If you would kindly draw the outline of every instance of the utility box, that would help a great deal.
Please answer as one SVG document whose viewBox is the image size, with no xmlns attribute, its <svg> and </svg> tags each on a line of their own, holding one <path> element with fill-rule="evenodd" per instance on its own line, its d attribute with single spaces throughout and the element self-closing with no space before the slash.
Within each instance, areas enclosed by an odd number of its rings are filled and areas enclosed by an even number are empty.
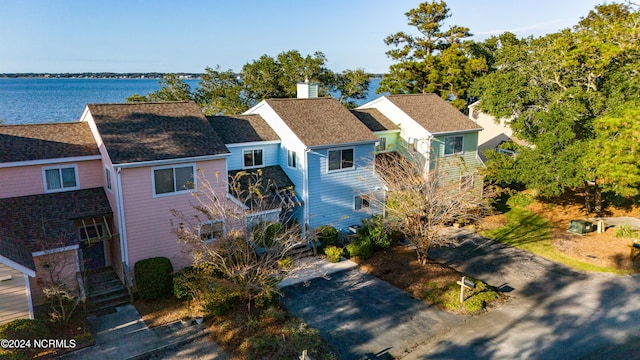
<svg viewBox="0 0 640 360">
<path fill-rule="evenodd" d="M 568 227 L 568 231 L 571 232 L 578 234 L 583 234 L 591 232 L 595 231 L 594 230 L 594 224 L 591 222 L 584 220 L 570 220 L 569 223 Z"/>
</svg>

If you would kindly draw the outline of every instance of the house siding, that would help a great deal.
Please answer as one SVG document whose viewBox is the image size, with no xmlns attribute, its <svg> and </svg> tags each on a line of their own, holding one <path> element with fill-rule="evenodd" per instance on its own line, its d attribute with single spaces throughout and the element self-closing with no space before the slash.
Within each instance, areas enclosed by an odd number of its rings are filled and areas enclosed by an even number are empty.
<svg viewBox="0 0 640 360">
<path fill-rule="evenodd" d="M 248 146 L 234 147 L 232 143 L 228 148 L 232 155 L 227 160 L 228 171 L 243 169 L 243 151 L 251 149 L 262 149 L 263 153 L 263 165 L 257 167 L 257 168 L 261 167 L 277 165 L 282 165 L 279 161 L 280 144 L 262 144 L 257 141 L 254 145 Z M 286 165 L 286 160 L 284 164 Z"/>
<path fill-rule="evenodd" d="M 80 189 L 85 189 L 103 186 L 104 180 L 100 172 L 101 160 L 89 160 L 67 163 L 54 163 L 43 165 L 38 165 L 20 166 L 0 169 L 0 179 L 2 179 L 2 186 L 0 186 L 0 198 L 7 198 L 32 195 L 41 194 L 45 193 L 45 190 L 42 169 L 46 167 L 77 165 L 79 186 Z"/>
<path fill-rule="evenodd" d="M 68 251 L 56 252 L 34 257 L 34 261 L 36 268 L 36 278 L 30 278 L 30 283 L 33 305 L 43 305 L 46 299 L 42 290 L 41 284 L 53 281 L 60 281 L 66 284 L 71 292 L 78 297 L 79 293 L 79 287 L 76 275 L 79 270 L 77 261 L 78 259 L 77 250 L 73 249 Z M 55 272 L 54 279 L 50 274 L 51 270 Z"/>
<path fill-rule="evenodd" d="M 478 132 L 455 134 L 440 135 L 435 137 L 432 141 L 432 148 L 436 156 L 431 162 L 431 169 L 435 170 L 440 182 L 449 183 L 460 183 L 461 176 L 474 174 L 476 178 L 474 181 L 474 187 L 481 186 L 482 182 L 478 177 L 477 170 L 481 165 L 477 158 L 477 152 Z M 444 155 L 444 138 L 452 136 L 459 136 L 463 136 L 463 153 L 454 155 Z"/>
<path fill-rule="evenodd" d="M 142 167 L 140 168 L 124 168 L 121 172 L 127 240 L 129 266 L 132 270 L 136 262 L 143 259 L 160 256 L 169 258 L 172 262 L 174 269 L 179 269 L 189 264 L 191 259 L 188 253 L 183 251 L 183 244 L 178 243 L 176 236 L 172 231 L 179 221 L 171 213 L 172 209 L 182 211 L 186 216 L 197 213 L 191 206 L 196 200 L 191 193 L 187 193 L 158 197 L 153 197 L 152 176 L 152 167 Z M 200 176 L 204 176 L 211 184 L 217 194 L 227 194 L 226 170 L 225 159 L 195 163 L 198 170 L 198 188 L 202 187 Z"/>
<path fill-rule="evenodd" d="M 354 196 L 366 194 L 380 198 L 384 196 L 381 184 L 373 173 L 372 164 L 374 143 L 362 145 L 356 145 L 354 155 L 355 165 L 353 170 L 344 170 L 328 172 L 328 150 L 333 149 L 344 148 L 350 146 L 326 148 L 312 151 L 308 155 L 309 179 L 309 221 L 311 229 L 323 225 L 330 225 L 340 229 L 356 224 L 360 224 L 363 220 L 370 217 L 374 214 L 382 214 L 382 209 L 375 208 L 376 200 L 370 209 L 354 211 Z"/>
<path fill-rule="evenodd" d="M 4 264 L 0 263 L 0 278 L 7 276 L 11 276 L 11 280 L 0 281 L 0 325 L 4 324 L 16 319 L 29 318 L 31 317 L 28 299 L 26 279 L 26 275 L 21 272 L 10 267 Z"/>
<path fill-rule="evenodd" d="M 386 140 L 386 148 L 381 150 L 380 152 L 387 152 L 398 151 L 399 142 L 398 140 L 399 136 L 399 132 L 397 131 L 383 131 L 379 132 L 375 132 L 375 135 L 379 138 L 385 138 Z"/>
<path fill-rule="evenodd" d="M 105 193 L 114 215 L 112 219 L 113 227 L 110 232 L 118 235 L 108 242 L 107 250 L 110 264 L 120 279 L 124 282 L 124 271 L 122 261 L 122 254 L 121 252 L 122 246 L 121 230 L 119 221 L 117 200 L 118 192 L 118 175 L 113 165 L 110 157 L 91 114 L 86 107 L 80 120 L 87 122 L 92 133 L 102 159 L 101 162 L 102 185 L 105 189 Z M 111 190 L 108 189 L 107 184 L 105 169 L 109 169 L 111 176 Z"/>
</svg>

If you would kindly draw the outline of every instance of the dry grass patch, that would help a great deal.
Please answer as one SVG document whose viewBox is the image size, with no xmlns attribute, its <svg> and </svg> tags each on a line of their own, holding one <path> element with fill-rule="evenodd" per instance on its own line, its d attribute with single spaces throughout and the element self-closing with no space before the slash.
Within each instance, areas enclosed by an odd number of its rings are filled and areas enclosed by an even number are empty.
<svg viewBox="0 0 640 360">
<path fill-rule="evenodd" d="M 484 308 L 490 308 L 503 301 L 504 297 L 496 293 L 495 289 L 488 287 L 479 288 L 477 294 L 467 290 L 465 307 L 460 307 L 459 298 L 460 287 L 456 283 L 464 274 L 442 264 L 431 262 L 423 265 L 418 262 L 415 251 L 409 247 L 397 245 L 385 250 L 377 251 L 370 259 L 354 258 L 350 259 L 358 264 L 361 269 L 409 293 L 416 298 L 421 299 L 444 310 L 462 314 L 478 312 Z M 490 291 L 492 296 L 484 298 Z"/>
<path fill-rule="evenodd" d="M 610 206 L 603 211 L 603 215 L 587 212 L 581 203 L 582 199 L 579 194 L 570 194 L 564 197 L 552 199 L 546 202 L 542 201 L 535 201 L 523 208 L 545 219 L 552 225 L 549 234 L 551 244 L 562 254 L 577 261 L 600 267 L 609 268 L 621 273 L 638 272 L 637 264 L 633 265 L 630 259 L 631 244 L 634 239 L 615 237 L 616 229 L 611 227 L 602 233 L 593 232 L 582 235 L 575 234 L 568 232 L 568 224 L 570 220 L 582 219 L 587 220 L 600 216 L 613 217 L 625 216 L 634 217 L 640 217 L 640 209 L 636 206 L 618 207 Z M 483 230 L 499 229 L 507 224 L 507 218 L 503 213 L 484 218 L 479 227 Z"/>
<path fill-rule="evenodd" d="M 154 327 L 167 324 L 179 320 L 185 311 L 186 305 L 186 301 L 181 301 L 170 295 L 157 299 L 148 301 L 148 300 L 137 299 L 134 301 L 134 305 L 145 323 L 149 327 Z"/>
</svg>

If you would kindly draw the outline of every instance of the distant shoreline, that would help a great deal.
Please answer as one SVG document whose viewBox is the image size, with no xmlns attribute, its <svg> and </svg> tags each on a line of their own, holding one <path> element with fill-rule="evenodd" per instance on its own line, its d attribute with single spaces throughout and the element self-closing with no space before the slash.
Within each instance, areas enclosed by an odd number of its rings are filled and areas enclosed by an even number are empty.
<svg viewBox="0 0 640 360">
<path fill-rule="evenodd" d="M 201 80 L 204 74 L 198 73 L 124 73 L 111 73 L 101 72 L 99 73 L 0 73 L 0 79 L 34 78 L 37 79 L 136 79 L 147 80 L 152 79 L 159 80 L 163 78 L 163 76 L 170 74 L 175 74 L 182 80 Z M 371 79 L 381 79 L 384 74 L 371 74 Z"/>
<path fill-rule="evenodd" d="M 100 72 L 96 73 L 4 73 L 0 74 L 0 79 L 7 78 L 31 78 L 54 79 L 156 79 L 158 80 L 169 73 L 139 73 L 117 73 Z M 197 73 L 174 73 L 181 79 L 188 80 L 201 79 L 203 74 Z"/>
</svg>

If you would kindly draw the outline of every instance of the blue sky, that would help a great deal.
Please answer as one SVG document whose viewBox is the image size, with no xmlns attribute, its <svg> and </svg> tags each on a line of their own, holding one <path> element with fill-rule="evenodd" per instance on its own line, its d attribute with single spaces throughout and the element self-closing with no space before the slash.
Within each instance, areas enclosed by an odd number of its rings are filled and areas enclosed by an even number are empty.
<svg viewBox="0 0 640 360">
<path fill-rule="evenodd" d="M 411 32 L 404 14 L 422 1 L 404 0 L 329 0 L 318 1 L 298 0 L 177 0 L 173 1 L 115 0 L 102 1 L 82 0 L 0 0 L 0 73 L 27 72 L 139 72 L 146 71 L 169 72 L 203 72 L 206 66 L 239 71 L 243 65 L 265 54 L 274 56 L 283 51 L 295 49 L 306 55 L 320 50 L 327 56 L 329 68 L 335 71 L 360 68 L 373 73 L 386 72 L 391 62 L 384 53 L 389 49 L 382 40 L 387 36 L 399 31 Z M 469 27 L 477 40 L 506 31 L 514 32 L 519 36 L 538 36 L 571 26 L 603 0 L 448 0 L 448 5 L 452 14 L 447 23 Z"/>
</svg>

